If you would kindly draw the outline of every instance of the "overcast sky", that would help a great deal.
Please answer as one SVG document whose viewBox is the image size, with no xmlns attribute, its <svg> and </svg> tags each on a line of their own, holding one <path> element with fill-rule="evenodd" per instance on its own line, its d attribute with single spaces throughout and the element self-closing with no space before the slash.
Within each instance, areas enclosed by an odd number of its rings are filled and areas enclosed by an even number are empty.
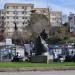
<svg viewBox="0 0 75 75">
<path fill-rule="evenodd" d="M 35 4 L 35 7 L 50 7 L 51 10 L 57 10 L 61 11 L 66 14 L 70 14 L 68 13 L 71 12 L 75 13 L 75 0 L 0 0 L 0 9 L 3 9 L 5 3 L 31 3 Z"/>
</svg>

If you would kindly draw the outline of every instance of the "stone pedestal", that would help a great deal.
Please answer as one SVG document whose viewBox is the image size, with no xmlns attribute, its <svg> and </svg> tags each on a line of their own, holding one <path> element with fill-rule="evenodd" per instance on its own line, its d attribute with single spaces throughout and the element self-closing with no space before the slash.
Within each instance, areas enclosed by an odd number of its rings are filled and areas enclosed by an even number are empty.
<svg viewBox="0 0 75 75">
<path fill-rule="evenodd" d="M 48 64 L 53 62 L 53 55 L 48 55 L 47 58 L 47 62 Z"/>
</svg>

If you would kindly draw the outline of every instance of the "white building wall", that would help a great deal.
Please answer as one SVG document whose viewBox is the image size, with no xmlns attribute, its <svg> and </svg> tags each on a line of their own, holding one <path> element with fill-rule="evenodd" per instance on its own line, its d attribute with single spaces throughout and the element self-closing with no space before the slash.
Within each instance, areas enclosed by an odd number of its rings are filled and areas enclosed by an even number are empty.
<svg viewBox="0 0 75 75">
<path fill-rule="evenodd" d="M 33 5 L 29 5 L 25 4 L 21 5 L 23 4 L 6 4 L 5 7 L 5 12 L 6 10 L 5 17 L 5 23 L 6 31 L 7 33 L 12 32 L 14 32 L 14 28 L 15 26 L 14 22 L 15 22 L 17 26 L 19 31 L 22 31 L 24 29 L 22 28 L 28 25 L 28 20 L 30 20 L 30 16 Z M 27 9 L 24 9 L 25 7 Z M 14 7 L 15 5 L 15 9 Z M 22 8 L 23 6 L 24 8 Z M 7 7 L 8 7 L 8 8 L 7 9 Z"/>
</svg>

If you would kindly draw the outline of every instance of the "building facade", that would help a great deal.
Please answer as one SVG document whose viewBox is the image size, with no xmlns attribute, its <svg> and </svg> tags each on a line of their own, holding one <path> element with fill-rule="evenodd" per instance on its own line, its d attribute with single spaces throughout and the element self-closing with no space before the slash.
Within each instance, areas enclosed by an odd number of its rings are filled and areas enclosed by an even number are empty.
<svg viewBox="0 0 75 75">
<path fill-rule="evenodd" d="M 52 11 L 48 9 L 50 8 L 35 8 L 33 9 L 37 12 L 36 13 L 40 14 L 44 14 L 49 20 L 51 26 L 53 27 L 57 26 L 61 26 L 62 24 L 62 12 L 58 11 Z"/>
<path fill-rule="evenodd" d="M 68 18 L 69 22 L 70 30 L 70 32 L 75 32 L 75 14 L 73 14 L 71 13 Z"/>
<path fill-rule="evenodd" d="M 4 18 L 5 20 L 4 16 L 4 12 L 5 14 L 4 9 L 1 9 L 0 12 L 0 31 L 3 31 L 4 29 Z"/>
<path fill-rule="evenodd" d="M 44 14 L 48 19 L 49 17 L 49 13 L 50 15 L 49 10 L 50 12 L 49 8 L 34 8 L 35 12 L 39 14 Z"/>
<path fill-rule="evenodd" d="M 23 4 L 11 3 L 7 3 L 7 5 L 6 3 L 4 7 L 5 13 L 5 17 L 4 15 L 5 19 L 4 21 L 5 23 L 5 27 L 6 37 L 12 37 L 12 35 L 15 30 L 15 24 L 19 32 L 23 32 L 21 31 L 27 26 L 30 19 L 31 10 L 33 9 L 33 4 Z"/>
<path fill-rule="evenodd" d="M 62 12 L 58 11 L 50 11 L 50 23 L 52 27 L 59 26 L 63 25 L 62 24 Z"/>
<path fill-rule="evenodd" d="M 32 12 L 32 10 L 35 10 L 36 13 L 45 15 L 44 18 L 46 19 L 47 17 L 49 27 L 52 26 L 52 27 L 61 26 L 62 24 L 62 12 L 56 11 L 52 11 L 48 9 L 50 8 L 34 8 L 34 5 L 32 4 L 26 4 L 12 3 L 7 3 L 4 5 L 4 9 L 0 11 L 1 15 L 0 16 L 0 22 L 1 20 L 0 26 L 3 26 L 4 24 L 5 32 L 5 37 L 8 38 L 12 38 L 12 36 L 15 30 L 16 27 L 18 31 L 21 32 L 24 30 L 25 30 L 26 26 L 28 26 L 31 16 Z"/>
<path fill-rule="evenodd" d="M 4 15 L 5 11 L 4 13 L 4 9 L 1 9 L 0 12 L 0 41 L 3 41 L 4 39 L 4 29 L 5 31 L 4 24 L 5 24 L 4 21 L 5 20 Z"/>
</svg>

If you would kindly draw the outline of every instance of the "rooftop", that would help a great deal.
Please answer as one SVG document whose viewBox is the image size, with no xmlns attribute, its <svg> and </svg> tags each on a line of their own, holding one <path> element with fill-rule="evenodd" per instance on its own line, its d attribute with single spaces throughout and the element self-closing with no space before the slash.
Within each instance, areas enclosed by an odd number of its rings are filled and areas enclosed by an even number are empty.
<svg viewBox="0 0 75 75">
<path fill-rule="evenodd" d="M 6 3 L 4 6 L 4 7 L 9 6 L 34 6 L 34 4 L 30 4 L 20 3 Z"/>
</svg>

